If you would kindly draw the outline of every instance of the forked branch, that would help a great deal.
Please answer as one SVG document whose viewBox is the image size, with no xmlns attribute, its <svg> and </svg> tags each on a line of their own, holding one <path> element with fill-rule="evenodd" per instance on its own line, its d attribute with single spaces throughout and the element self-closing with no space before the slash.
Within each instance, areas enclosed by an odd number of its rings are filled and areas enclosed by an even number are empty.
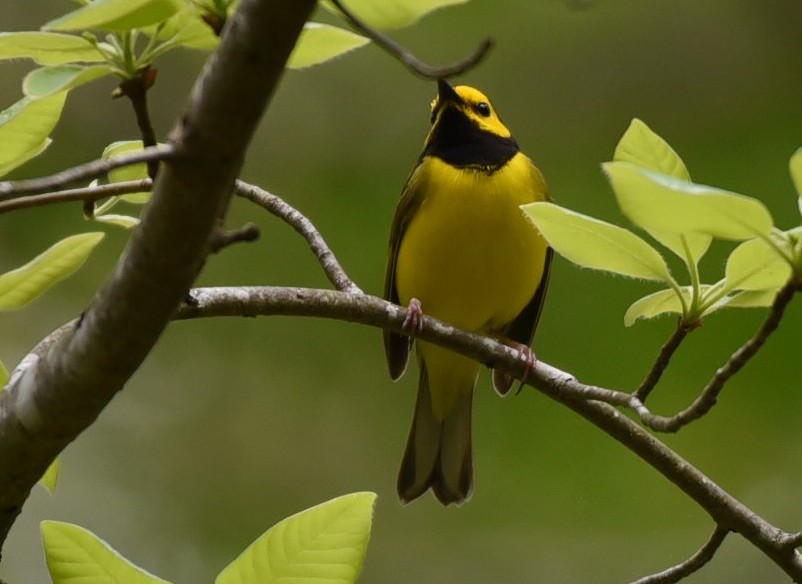
<svg viewBox="0 0 802 584">
<path fill-rule="evenodd" d="M 447 66 L 438 67 L 427 64 L 419 59 L 407 49 L 386 35 L 364 22 L 350 10 L 339 0 L 331 0 L 332 4 L 341 12 L 354 28 L 372 40 L 383 49 L 407 66 L 412 72 L 428 79 L 447 78 L 461 74 L 475 67 L 487 53 L 493 44 L 491 39 L 485 39 L 480 44 L 470 55 L 459 61 Z"/>
</svg>

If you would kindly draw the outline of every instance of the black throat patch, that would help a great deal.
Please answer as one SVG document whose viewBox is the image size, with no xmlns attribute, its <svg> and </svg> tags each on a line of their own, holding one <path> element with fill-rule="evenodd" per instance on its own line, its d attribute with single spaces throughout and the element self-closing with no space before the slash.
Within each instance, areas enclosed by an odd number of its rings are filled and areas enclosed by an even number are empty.
<svg viewBox="0 0 802 584">
<path fill-rule="evenodd" d="M 492 133 L 480 130 L 474 123 L 461 112 L 448 106 L 443 112 L 421 157 L 430 156 L 436 157 L 457 168 L 467 168 L 492 173 L 500 169 L 519 152 L 519 146 L 513 138 L 505 138 Z"/>
</svg>

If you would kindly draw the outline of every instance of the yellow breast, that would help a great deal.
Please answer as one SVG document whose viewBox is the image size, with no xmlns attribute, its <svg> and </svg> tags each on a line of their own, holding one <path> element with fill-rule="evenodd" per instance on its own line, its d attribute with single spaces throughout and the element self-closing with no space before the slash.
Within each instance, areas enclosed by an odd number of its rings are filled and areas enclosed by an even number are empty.
<svg viewBox="0 0 802 584">
<path fill-rule="evenodd" d="M 426 158 L 410 179 L 409 189 L 420 189 L 421 203 L 405 232 L 398 253 L 396 269 L 396 286 L 401 304 L 407 305 L 412 297 L 420 300 L 424 312 L 467 330 L 486 333 L 499 330 L 517 316 L 532 298 L 542 278 L 546 252 L 546 243 L 524 216 L 518 205 L 546 199 L 546 186 L 541 174 L 525 155 L 518 153 L 501 169 L 492 174 L 474 170 L 456 169 L 435 158 Z"/>
</svg>

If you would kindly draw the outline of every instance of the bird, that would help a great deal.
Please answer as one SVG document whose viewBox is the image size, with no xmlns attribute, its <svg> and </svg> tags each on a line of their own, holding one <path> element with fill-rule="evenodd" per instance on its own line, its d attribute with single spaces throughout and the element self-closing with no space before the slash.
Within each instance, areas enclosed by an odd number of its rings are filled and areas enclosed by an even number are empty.
<svg viewBox="0 0 802 584">
<path fill-rule="evenodd" d="M 439 78 L 437 94 L 431 105 L 431 126 L 420 155 L 404 186 L 392 220 L 384 286 L 384 299 L 408 308 L 402 333 L 384 330 L 385 355 L 392 380 L 400 379 L 407 367 L 415 328 L 419 328 L 424 313 L 467 331 L 491 336 L 519 350 L 528 367 L 536 363 L 530 346 L 542 309 L 548 282 L 553 250 L 524 214 L 519 205 L 549 199 L 548 188 L 542 173 L 523 152 L 484 93 L 467 85 L 454 86 Z M 414 416 L 397 481 L 398 496 L 405 505 L 430 490 L 441 505 L 459 505 L 470 498 L 473 488 L 472 417 L 473 391 L 483 364 L 431 343 L 415 340 L 419 379 Z M 508 393 L 515 379 L 499 370 L 493 372 L 493 386 L 502 396 Z"/>
</svg>

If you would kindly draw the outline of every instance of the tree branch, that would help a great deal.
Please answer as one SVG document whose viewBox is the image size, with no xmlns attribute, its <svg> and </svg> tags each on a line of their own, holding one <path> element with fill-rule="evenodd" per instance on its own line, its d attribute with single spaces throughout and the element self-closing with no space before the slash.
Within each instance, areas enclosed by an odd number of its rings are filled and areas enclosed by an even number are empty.
<svg viewBox="0 0 802 584">
<path fill-rule="evenodd" d="M 217 51 L 212 56 L 194 88 L 187 109 L 171 135 L 172 148 L 153 149 L 107 161 L 91 163 L 42 180 L 0 183 L 2 195 L 49 191 L 75 181 L 100 175 L 123 164 L 146 161 L 154 157 L 171 159 L 160 170 L 152 198 L 118 265 L 77 324 L 32 362 L 18 370 L 0 398 L 0 532 L 0 544 L 4 541 L 31 489 L 57 454 L 93 421 L 145 358 L 191 285 L 207 255 L 211 233 L 226 209 L 248 144 L 262 114 L 277 85 L 289 55 L 315 4 L 314 0 L 243 0 L 227 27 Z"/>
<path fill-rule="evenodd" d="M 137 72 L 135 76 L 123 81 L 113 95 L 117 97 L 124 95 L 128 97 L 133 107 L 144 148 L 157 145 L 157 140 L 150 116 L 147 99 L 147 92 L 154 85 L 157 70 L 148 66 Z M 149 177 L 154 180 L 158 171 L 158 161 L 150 159 L 147 163 Z"/>
<path fill-rule="evenodd" d="M 154 147 L 150 147 L 143 150 L 113 157 L 108 159 L 100 159 L 68 169 L 47 177 L 16 181 L 0 181 L 0 199 L 8 198 L 25 194 L 42 193 L 49 191 L 55 191 L 75 182 L 97 178 L 105 175 L 112 170 L 123 167 L 145 162 L 172 159 L 176 154 L 173 145 L 162 145 Z"/>
<path fill-rule="evenodd" d="M 697 327 L 687 325 L 680 319 L 674 332 L 662 347 L 649 373 L 634 393 L 634 395 L 640 402 L 644 402 L 658 382 L 669 363 L 674 353 L 688 334 Z"/>
<path fill-rule="evenodd" d="M 359 294 L 363 291 L 350 279 L 336 257 L 312 222 L 301 213 L 277 196 L 256 186 L 237 180 L 236 185 L 236 194 L 249 200 L 259 205 L 288 224 L 305 239 L 314 253 L 331 283 L 339 290 Z"/>
<path fill-rule="evenodd" d="M 707 542 L 695 553 L 687 560 L 658 573 L 641 578 L 631 584 L 674 584 L 688 576 L 699 570 L 710 561 L 725 539 L 729 532 L 727 528 L 717 527 Z"/>
<path fill-rule="evenodd" d="M 439 67 L 428 65 L 419 59 L 407 49 L 384 34 L 368 25 L 342 4 L 341 0 L 330 0 L 351 24 L 357 30 L 362 33 L 391 55 L 403 63 L 412 72 L 428 79 L 447 78 L 461 74 L 475 67 L 487 53 L 493 44 L 492 39 L 486 39 L 476 48 L 474 52 L 465 58 L 449 66 Z"/>
<path fill-rule="evenodd" d="M 777 328 L 788 304 L 796 292 L 802 289 L 802 281 L 794 278 L 787 283 L 778 293 L 766 318 L 754 336 L 732 354 L 724 365 L 719 368 L 700 394 L 690 406 L 673 416 L 668 417 L 652 414 L 635 396 L 631 405 L 646 426 L 656 431 L 667 432 L 676 432 L 684 426 L 708 413 L 716 403 L 718 398 L 726 383 L 730 379 L 755 355 Z"/>
<path fill-rule="evenodd" d="M 569 374 L 539 360 L 529 374 L 517 351 L 493 339 L 465 332 L 425 315 L 418 337 L 455 351 L 493 367 L 500 368 L 534 386 L 542 393 L 576 412 L 622 444 L 654 468 L 703 508 L 722 529 L 736 531 L 762 551 L 796 581 L 802 582 L 802 557 L 790 544 L 795 536 L 774 526 L 737 500 L 666 445 L 608 404 L 587 399 L 599 389 L 582 384 Z M 179 319 L 218 316 L 293 315 L 323 317 L 359 323 L 402 332 L 406 309 L 369 295 L 300 288 L 240 287 L 236 288 L 203 288 L 193 290 L 193 304 L 180 306 L 175 316 Z"/>
<path fill-rule="evenodd" d="M 152 189 L 152 182 L 150 178 L 72 189 L 19 197 L 5 201 L 0 201 L 0 214 L 22 209 L 42 206 L 59 203 L 80 201 L 85 202 L 93 202 L 104 198 L 126 194 L 149 191 Z"/>
</svg>

